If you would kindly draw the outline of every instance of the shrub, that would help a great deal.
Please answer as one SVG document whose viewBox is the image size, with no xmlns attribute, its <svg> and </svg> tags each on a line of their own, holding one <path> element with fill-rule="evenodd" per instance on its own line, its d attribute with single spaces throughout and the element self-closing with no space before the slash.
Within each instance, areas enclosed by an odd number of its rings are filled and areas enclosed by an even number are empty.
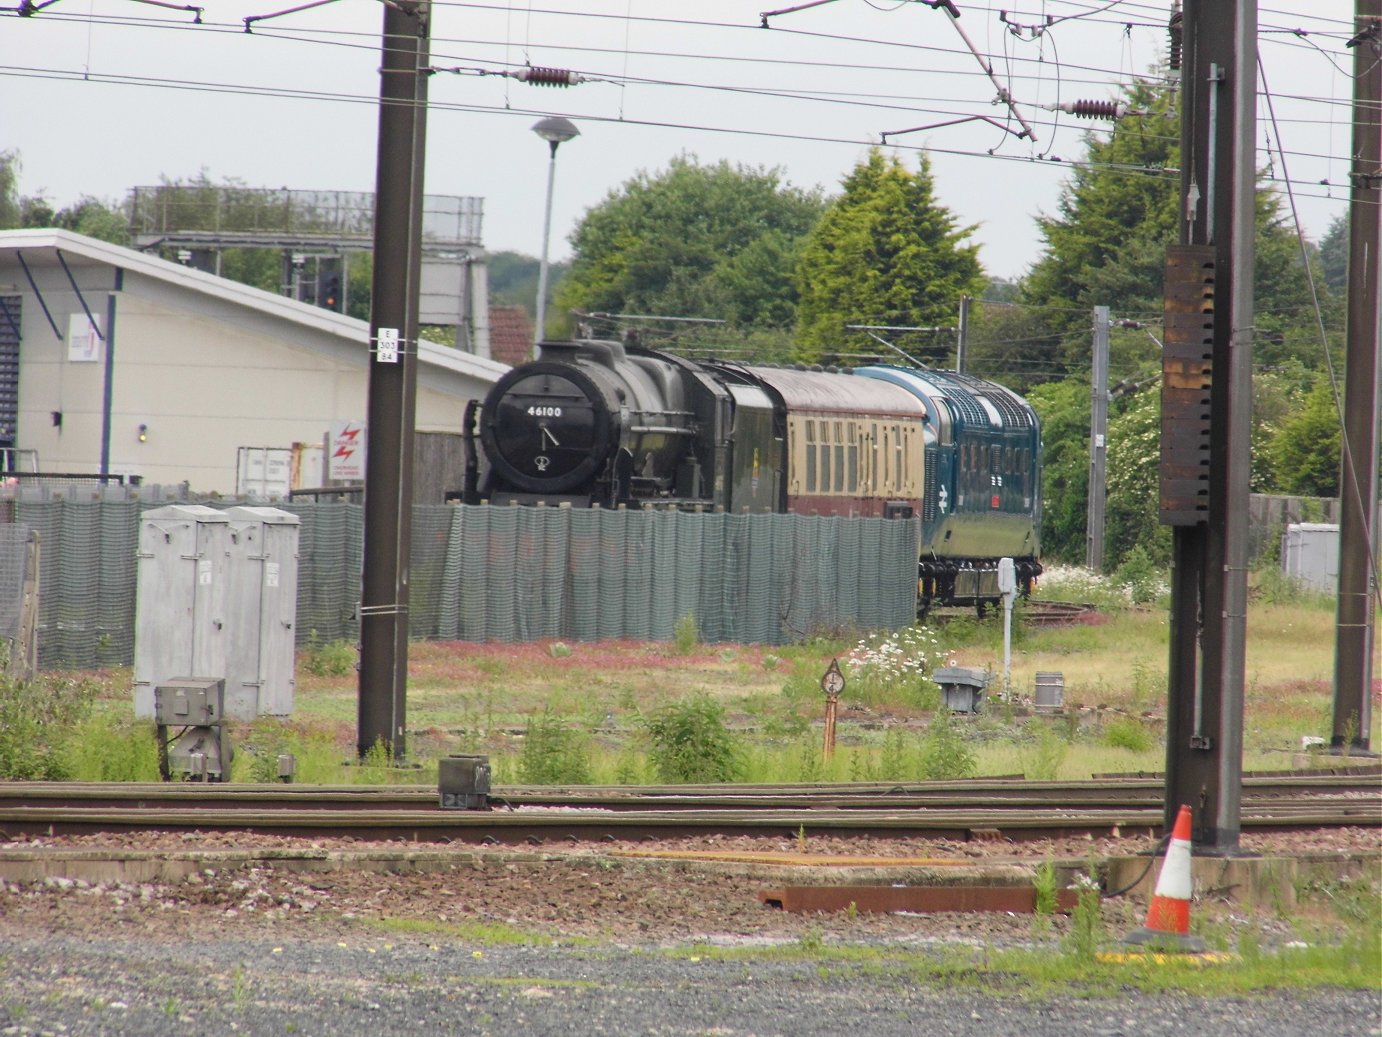
<svg viewBox="0 0 1382 1037">
<path fill-rule="evenodd" d="M 90 715 L 98 690 L 95 682 L 61 676 L 46 676 L 32 681 L 16 679 L 7 674 L 0 674 L 0 780 L 63 780 L 70 776 L 70 756 L 68 745 L 73 733 Z"/>
<path fill-rule="evenodd" d="M 1126 588 L 1127 594 L 1133 604 L 1141 605 L 1152 603 L 1169 591 L 1164 566 L 1156 562 L 1141 545 L 1135 545 L 1124 555 L 1115 575 L 1116 582 Z"/>
<path fill-rule="evenodd" d="M 946 711 L 936 715 L 921 746 L 920 766 L 922 777 L 931 780 L 950 780 L 974 776 L 977 769 L 977 757 L 965 742 L 962 731 Z"/>
<path fill-rule="evenodd" d="M 699 645 L 700 641 L 697 623 L 694 614 L 688 612 L 677 621 L 674 628 L 674 645 L 677 653 L 683 655 L 689 654 Z"/>
<path fill-rule="evenodd" d="M 523 749 L 519 763 L 519 775 L 522 783 L 536 785 L 587 784 L 591 783 L 591 766 L 584 738 L 549 708 L 530 718 L 526 729 Z"/>
<path fill-rule="evenodd" d="M 1152 738 L 1142 723 L 1131 717 L 1115 717 L 1104 726 L 1103 741 L 1111 747 L 1125 749 L 1136 752 L 1143 752 L 1152 748 Z"/>
<path fill-rule="evenodd" d="M 846 691 L 848 699 L 872 705 L 898 702 L 925 707 L 931 705 L 935 687 L 928 675 L 939 665 L 944 665 L 947 655 L 934 632 L 922 626 L 912 626 L 893 632 L 871 636 L 858 642 L 845 661 L 846 673 L 855 685 Z"/>
<path fill-rule="evenodd" d="M 1034 738 L 1021 746 L 1018 751 L 1025 777 L 1032 780 L 1047 781 L 1056 780 L 1069 750 L 1069 743 L 1048 726 L 1040 725 L 1037 730 Z"/>
<path fill-rule="evenodd" d="M 660 781 L 668 783 L 709 783 L 735 781 L 741 772 L 742 766 L 739 747 L 725 724 L 723 707 L 704 694 L 696 694 L 664 707 L 641 720 L 650 742 L 649 758 Z"/>
<path fill-rule="evenodd" d="M 93 715 L 77 725 L 65 748 L 66 763 L 62 769 L 69 779 L 80 781 L 160 781 L 156 727 L 147 721 L 140 721 L 130 716 Z"/>
<path fill-rule="evenodd" d="M 356 668 L 357 660 L 357 650 L 355 644 L 342 640 L 335 641 L 323 644 L 318 641 L 317 633 L 314 629 L 310 634 L 307 646 L 302 650 L 299 662 L 304 671 L 314 676 L 323 677 L 335 677 L 346 676 Z"/>
</svg>

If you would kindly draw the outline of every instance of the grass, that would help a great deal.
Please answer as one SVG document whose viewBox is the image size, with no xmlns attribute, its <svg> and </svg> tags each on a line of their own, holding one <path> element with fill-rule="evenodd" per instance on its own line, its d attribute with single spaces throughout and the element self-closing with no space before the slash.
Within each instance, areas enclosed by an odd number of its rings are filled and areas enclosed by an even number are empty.
<svg viewBox="0 0 1382 1037">
<path fill-rule="evenodd" d="M 1382 971 L 1382 902 L 1368 881 L 1342 888 L 1316 889 L 1289 919 L 1279 919 L 1269 945 L 1247 919 L 1223 910 L 1208 918 L 1198 913 L 1196 930 L 1209 944 L 1209 956 L 1166 954 L 1122 946 L 1117 934 L 1126 931 L 1123 920 L 1105 919 L 1104 913 L 1118 908 L 1093 896 L 1084 900 L 1064 935 L 1053 932 L 1050 915 L 1033 915 L 1031 941 L 1021 946 L 938 946 L 919 951 L 912 947 L 827 941 L 815 927 L 794 942 L 768 946 L 691 945 L 663 952 L 679 958 L 733 961 L 802 961 L 848 973 L 849 969 L 927 986 L 942 986 L 1039 1001 L 1057 997 L 1101 998 L 1129 990 L 1152 994 L 1176 992 L 1202 997 L 1243 996 L 1275 990 L 1340 989 L 1375 990 Z"/>
<path fill-rule="evenodd" d="M 355 762 L 358 684 L 351 647 L 312 643 L 300 653 L 295 714 L 290 720 L 266 718 L 233 727 L 233 781 L 274 781 L 281 752 L 295 756 L 299 783 L 435 783 L 437 761 L 449 752 L 489 754 L 496 785 L 550 774 L 607 785 L 659 781 L 658 719 L 671 704 L 699 702 L 714 722 L 691 734 L 690 759 L 702 750 L 736 761 L 738 774 L 750 781 L 918 780 L 929 774 L 1026 774 L 1046 780 L 1082 780 L 1098 773 L 1163 769 L 1168 627 L 1165 607 L 1133 607 L 1116 588 L 1079 574 L 1054 581 L 1070 598 L 1104 602 L 1096 623 L 1027 629 L 1016 609 L 1010 686 L 1015 697 L 1031 699 L 1038 672 L 1063 674 L 1065 713 L 1036 716 L 1002 699 L 1003 631 L 1001 611 L 980 622 L 970 612 L 901 634 L 845 632 L 784 647 L 700 644 L 688 618 L 676 642 L 541 642 L 523 645 L 416 642 L 409 649 L 407 770 L 391 768 L 385 758 Z M 1321 596 L 1290 595 L 1274 584 L 1253 597 L 1249 611 L 1245 695 L 1245 769 L 1289 767 L 1304 735 L 1329 736 L 1332 723 L 1333 604 Z M 63 750 L 48 757 L 52 771 L 83 780 L 157 780 L 152 724 L 131 717 L 130 672 L 117 670 L 57 678 L 56 689 L 80 688 L 90 708 L 68 716 Z M 947 663 L 987 670 L 994 676 L 982 713 L 942 724 L 938 694 L 924 673 Z M 835 659 L 848 679 L 840 700 L 836 753 L 826 761 L 819 732 L 825 706 L 820 677 Z M 544 734 L 551 762 L 534 745 L 533 733 Z M 1380 741 L 1381 711 L 1374 711 L 1373 745 Z M 942 741 L 951 727 L 959 740 Z"/>
</svg>

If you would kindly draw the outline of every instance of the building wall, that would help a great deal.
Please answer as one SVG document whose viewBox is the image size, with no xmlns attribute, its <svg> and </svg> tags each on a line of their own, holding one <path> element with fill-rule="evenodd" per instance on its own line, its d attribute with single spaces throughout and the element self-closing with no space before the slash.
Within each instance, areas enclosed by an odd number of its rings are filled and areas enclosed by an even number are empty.
<svg viewBox="0 0 1382 1037">
<path fill-rule="evenodd" d="M 113 346 L 114 370 L 110 415 L 110 470 L 160 484 L 188 483 L 198 492 L 234 493 L 238 447 L 289 447 L 298 442 L 319 443 L 333 421 L 367 418 L 367 329 L 361 322 L 178 267 L 167 275 L 127 269 L 115 298 L 114 335 L 108 333 L 106 308 L 116 279 L 113 265 L 71 265 L 73 273 L 106 338 L 94 362 L 71 360 L 66 339 L 58 341 L 27 283 L 18 283 L 23 302 L 17 447 L 36 450 L 42 470 L 98 472 L 100 465 L 106 351 Z M 482 395 L 504 367 L 427 344 L 419 368 L 416 423 L 418 430 L 459 433 L 466 399 Z M 69 313 L 84 313 L 61 268 L 30 263 L 37 284 L 64 337 Z"/>
</svg>

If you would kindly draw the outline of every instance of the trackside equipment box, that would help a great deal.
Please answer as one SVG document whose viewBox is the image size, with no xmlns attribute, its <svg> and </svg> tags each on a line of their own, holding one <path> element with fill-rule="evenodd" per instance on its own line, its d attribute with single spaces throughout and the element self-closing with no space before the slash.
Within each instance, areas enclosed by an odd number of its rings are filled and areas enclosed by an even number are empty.
<svg viewBox="0 0 1382 1037">
<path fill-rule="evenodd" d="M 226 572 L 229 543 L 229 523 L 224 513 L 202 505 L 173 505 L 143 513 L 139 537 L 133 694 L 136 718 L 151 719 L 155 716 L 154 687 L 191 673 L 218 679 L 226 674 Z"/>
</svg>

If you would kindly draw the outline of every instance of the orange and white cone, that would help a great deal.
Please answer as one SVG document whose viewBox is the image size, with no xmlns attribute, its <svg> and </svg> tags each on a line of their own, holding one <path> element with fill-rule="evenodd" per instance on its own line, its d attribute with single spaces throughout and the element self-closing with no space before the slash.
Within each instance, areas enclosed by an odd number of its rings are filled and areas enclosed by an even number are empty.
<svg viewBox="0 0 1382 1037">
<path fill-rule="evenodd" d="M 1149 907 L 1145 925 L 1128 934 L 1123 942 L 1134 945 L 1155 944 L 1161 949 L 1195 953 L 1205 952 L 1206 946 L 1203 939 L 1189 934 L 1190 903 L 1192 895 L 1191 852 L 1191 811 L 1189 806 L 1182 805 L 1174 825 L 1171 838 Z"/>
</svg>

